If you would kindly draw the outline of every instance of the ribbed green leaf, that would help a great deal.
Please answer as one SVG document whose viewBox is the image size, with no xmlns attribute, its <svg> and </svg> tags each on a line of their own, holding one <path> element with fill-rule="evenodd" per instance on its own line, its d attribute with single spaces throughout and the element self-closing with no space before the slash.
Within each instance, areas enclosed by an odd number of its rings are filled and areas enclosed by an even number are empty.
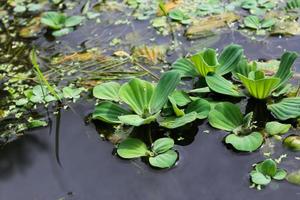
<svg viewBox="0 0 300 200">
<path fill-rule="evenodd" d="M 243 54 L 243 50 L 241 46 L 239 45 L 232 44 L 226 47 L 225 47 L 219 58 L 219 65 L 216 70 L 216 73 L 220 75 L 223 75 L 233 71 L 237 66 Z"/>
<path fill-rule="evenodd" d="M 149 160 L 150 165 L 155 166 L 153 167 L 164 168 L 168 168 L 172 167 L 175 163 L 177 159 L 178 155 L 174 150 L 170 150 L 166 152 L 158 155 L 154 157 L 150 157 Z"/>
<path fill-rule="evenodd" d="M 147 146 L 141 140 L 133 138 L 128 138 L 122 142 L 118 145 L 117 152 L 120 157 L 128 159 L 142 157 L 142 156 L 146 156 L 148 152 Z"/>
<path fill-rule="evenodd" d="M 238 73 L 245 76 L 246 77 L 248 77 L 248 74 L 252 71 L 256 71 L 257 68 L 255 64 L 251 64 L 249 63 L 248 62 L 246 58 L 242 58 L 238 64 L 237 65 L 234 71 L 235 75 L 237 74 L 235 73 Z"/>
<path fill-rule="evenodd" d="M 157 139 L 152 145 L 152 151 L 156 153 L 156 154 L 160 154 L 165 152 L 173 148 L 174 146 L 174 140 L 171 138 L 159 138 L 161 139 Z"/>
<path fill-rule="evenodd" d="M 268 77 L 254 80 L 244 76 L 240 74 L 237 74 L 239 78 L 250 94 L 252 96 L 258 99 L 264 99 L 271 95 L 272 91 L 273 91 L 280 81 L 280 79 L 275 77 Z"/>
<path fill-rule="evenodd" d="M 292 118 L 296 118 L 300 116 L 300 97 L 291 97 L 289 98 L 285 98 L 278 103 L 273 104 L 269 104 L 267 107 L 277 119 L 284 120 L 290 119 Z"/>
<path fill-rule="evenodd" d="M 176 90 L 169 96 L 173 98 L 178 106 L 184 106 L 191 102 L 191 100 L 189 96 L 186 92 L 180 90 Z"/>
<path fill-rule="evenodd" d="M 130 112 L 124 109 L 117 104 L 110 102 L 102 102 L 96 106 L 95 110 L 92 115 L 93 120 L 94 119 L 96 119 L 109 123 L 121 123 L 121 122 L 118 117 L 123 115 L 127 115 L 131 113 Z"/>
<path fill-rule="evenodd" d="M 176 102 L 173 97 L 169 96 L 169 100 L 171 103 L 173 110 L 177 117 L 183 116 L 185 114 L 183 110 L 178 108 L 177 104 L 176 103 Z"/>
<path fill-rule="evenodd" d="M 196 112 L 197 114 L 197 118 L 199 119 L 203 119 L 207 118 L 207 117 L 209 113 L 211 108 L 209 102 L 207 100 L 203 99 L 198 99 L 189 104 L 186 110 L 184 111 L 187 113 Z"/>
<path fill-rule="evenodd" d="M 291 124 L 283 124 L 276 121 L 271 121 L 273 122 L 267 122 L 265 127 L 265 131 L 270 135 L 280 135 L 284 134 L 288 132 L 291 126 Z"/>
<path fill-rule="evenodd" d="M 195 112 L 190 112 L 192 113 L 188 113 L 183 116 L 179 117 L 172 116 L 170 117 L 166 117 L 159 121 L 159 125 L 166 128 L 170 129 L 174 129 L 185 125 L 194 121 L 197 119 L 197 113 Z"/>
<path fill-rule="evenodd" d="M 222 129 L 220 130 L 232 131 L 243 123 L 243 116 L 241 112 L 239 107 L 231 103 L 227 102 L 222 102 L 224 103 L 217 103 L 214 108 L 210 111 L 208 118 L 208 120 L 211 126 L 215 128 Z"/>
<path fill-rule="evenodd" d="M 51 28 L 56 30 L 59 29 L 63 28 L 66 18 L 66 16 L 62 13 L 55 12 L 49 11 L 51 12 L 47 12 L 43 13 L 42 17 L 41 18 L 41 23 Z"/>
<path fill-rule="evenodd" d="M 149 112 L 148 109 L 150 100 L 154 92 L 154 86 L 150 83 L 146 81 L 135 78 L 128 82 L 123 85 L 122 85 L 119 91 L 119 96 L 121 100 L 128 104 L 135 112 L 136 114 L 141 115 L 145 114 Z"/>
<path fill-rule="evenodd" d="M 68 16 L 65 22 L 65 26 L 67 27 L 71 27 L 79 25 L 85 18 L 81 16 L 70 16 L 69 18 Z"/>
<path fill-rule="evenodd" d="M 179 73 L 175 71 L 171 71 L 164 73 L 161 77 L 157 85 L 149 103 L 149 109 L 151 114 L 157 113 L 157 112 L 161 110 L 168 100 L 168 96 L 176 89 L 176 87 L 180 81 L 181 78 Z"/>
<path fill-rule="evenodd" d="M 194 65 L 193 64 L 189 59 L 185 58 L 183 58 L 176 60 L 172 65 L 172 70 L 176 71 L 180 73 L 182 77 L 194 77 L 198 76 L 198 74 L 196 70 Z"/>
<path fill-rule="evenodd" d="M 275 175 L 277 171 L 277 165 L 275 161 L 271 159 L 267 159 L 262 162 L 256 165 L 256 170 L 265 175 L 267 175 L 271 177 L 275 176 Z"/>
<path fill-rule="evenodd" d="M 256 30 L 260 29 L 260 20 L 257 16 L 253 15 L 250 15 L 244 18 L 244 23 L 247 28 L 255 29 Z"/>
<path fill-rule="evenodd" d="M 207 49 L 203 51 L 196 54 L 192 56 L 191 57 L 190 59 L 194 65 L 198 73 L 199 74 L 203 77 L 204 77 L 210 72 L 215 72 L 217 64 L 218 64 L 217 61 L 216 54 L 215 50 L 211 49 Z"/>
<path fill-rule="evenodd" d="M 261 133 L 257 132 L 254 132 L 250 134 L 245 136 L 240 136 L 233 134 L 229 134 L 225 139 L 225 143 L 230 144 L 237 150 L 242 151 L 250 152 L 254 151 L 260 147 L 262 145 L 263 141 L 263 137 Z"/>
<path fill-rule="evenodd" d="M 293 76 L 293 71 L 292 73 L 291 68 L 295 60 L 297 59 L 298 55 L 296 52 L 285 52 L 282 56 L 280 62 L 279 68 L 276 74 L 275 73 L 275 77 L 277 77 L 281 79 L 277 86 L 277 88 L 283 85 Z"/>
<path fill-rule="evenodd" d="M 259 185 L 268 185 L 271 181 L 271 177 L 267 176 L 266 176 L 263 174 L 257 171 L 253 170 L 250 174 L 251 178 L 251 181 L 256 184 Z"/>
<path fill-rule="evenodd" d="M 210 74 L 212 75 L 207 75 L 205 78 L 207 84 L 211 90 L 218 93 L 227 95 L 232 96 L 240 97 L 244 95 L 238 91 L 238 87 L 233 84 L 232 83 L 221 76 L 217 74 Z"/>
<path fill-rule="evenodd" d="M 116 82 L 106 82 L 108 83 L 103 83 L 94 87 L 93 90 L 93 96 L 99 99 L 106 100 L 115 101 L 119 101 L 119 94 L 120 84 Z"/>
<path fill-rule="evenodd" d="M 146 118 L 142 118 L 141 116 L 137 115 L 123 115 L 118 117 L 121 122 L 127 125 L 138 126 L 144 125 L 145 124 L 149 124 L 154 121 L 155 121 L 157 117 L 159 114 L 159 112 L 154 115 L 150 116 Z"/>
</svg>

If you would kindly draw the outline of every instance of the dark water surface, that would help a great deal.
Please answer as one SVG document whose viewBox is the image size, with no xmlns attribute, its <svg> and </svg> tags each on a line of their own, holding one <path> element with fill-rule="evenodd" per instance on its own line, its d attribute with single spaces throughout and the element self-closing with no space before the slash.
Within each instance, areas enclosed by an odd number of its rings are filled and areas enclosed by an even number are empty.
<svg viewBox="0 0 300 200">
<path fill-rule="evenodd" d="M 61 198 L 79 200 L 94 200 L 99 199 L 122 200 L 164 200 L 168 199 L 181 200 L 192 200 L 196 199 L 207 200 L 254 200 L 266 199 L 279 200 L 283 199 L 290 200 L 300 199 L 300 191 L 299 187 L 282 182 L 273 181 L 266 189 L 259 191 L 249 188 L 248 173 L 251 169 L 252 164 L 263 159 L 260 152 L 249 154 L 242 154 L 234 153 L 221 143 L 225 133 L 221 131 L 215 131 L 205 134 L 203 130 L 209 129 L 208 125 L 201 125 L 193 143 L 187 146 L 176 146 L 180 153 L 180 162 L 176 167 L 168 171 L 153 170 L 143 163 L 136 161 L 130 161 L 122 160 L 112 155 L 112 145 L 108 142 L 101 141 L 97 132 L 92 124 L 85 126 L 83 120 L 84 115 L 91 111 L 92 106 L 78 103 L 74 108 L 77 114 L 71 111 L 63 111 L 61 117 L 62 121 L 60 145 L 60 152 L 61 168 L 57 163 L 54 155 L 54 134 L 49 135 L 48 129 L 41 129 L 34 131 L 17 141 L 8 145 L 1 150 L 0 169 L 0 199 L 7 200 L 55 200 Z"/>
<path fill-rule="evenodd" d="M 179 163 L 174 169 L 161 171 L 152 169 L 140 161 L 126 161 L 112 155 L 113 147 L 111 143 L 102 141 L 93 124 L 85 125 L 84 117 L 92 112 L 93 105 L 86 103 L 78 103 L 73 106 L 76 113 L 71 110 L 63 111 L 61 116 L 60 153 L 61 166 L 59 166 L 55 157 L 55 137 L 54 130 L 49 136 L 49 128 L 38 129 L 30 132 L 24 137 L 1 148 L 0 155 L 0 200 L 56 200 L 60 199 L 71 200 L 190 200 L 295 200 L 300 199 L 300 188 L 285 181 L 278 182 L 274 181 L 265 189 L 258 191 L 249 188 L 249 177 L 248 172 L 252 169 L 251 165 L 264 159 L 260 151 L 250 154 L 240 154 L 228 149 L 222 143 L 226 132 L 213 130 L 205 123 L 200 126 L 194 141 L 189 145 L 176 147 L 180 153 Z M 300 37 L 284 38 L 269 38 L 268 40 L 252 41 L 236 32 L 229 32 L 220 36 L 217 43 L 209 45 L 220 49 L 232 42 L 243 45 L 246 55 L 251 59 L 270 59 L 279 58 L 285 49 L 300 52 Z M 75 43 L 84 43 L 77 34 L 89 34 L 82 26 L 63 41 L 63 45 L 70 46 Z M 105 36 L 101 35 L 88 40 L 84 47 L 92 47 L 100 45 L 107 41 Z M 180 54 L 184 54 L 196 44 L 179 38 L 186 45 L 179 49 Z M 50 44 L 43 39 L 36 42 L 40 50 Z M 282 167 L 287 168 L 300 167 L 300 160 L 297 164 L 295 160 Z M 145 38 L 149 38 L 145 31 L 140 33 L 145 37 L 139 40 L 146 42 Z M 299 58 L 294 66 L 300 66 Z M 210 133 L 202 132 L 209 129 Z M 100 28 L 94 32 L 101 32 Z M 124 33 L 119 30 L 120 36 Z M 159 43 L 159 39 L 154 43 Z"/>
</svg>

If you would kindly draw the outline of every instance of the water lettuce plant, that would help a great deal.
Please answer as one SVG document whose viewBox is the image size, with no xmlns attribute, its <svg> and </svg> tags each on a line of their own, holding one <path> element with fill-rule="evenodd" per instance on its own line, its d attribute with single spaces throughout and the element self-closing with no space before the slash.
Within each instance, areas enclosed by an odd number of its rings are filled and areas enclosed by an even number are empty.
<svg viewBox="0 0 300 200">
<path fill-rule="evenodd" d="M 243 67 L 248 69 L 244 69 L 243 73 L 236 73 L 239 79 L 252 97 L 259 99 L 265 99 L 269 97 L 274 91 L 283 89 L 293 75 L 291 68 L 294 62 L 298 56 L 296 52 L 285 52 L 282 56 L 280 62 L 279 67 L 276 73 L 272 76 L 266 76 L 264 71 L 256 68 L 255 63 L 251 65 L 247 65 L 243 64 Z"/>
<path fill-rule="evenodd" d="M 263 135 L 259 132 L 253 130 L 255 126 L 252 121 L 252 117 L 253 113 L 248 113 L 247 115 L 243 116 L 238 106 L 228 102 L 223 102 L 221 103 L 217 103 L 214 107 L 209 114 L 208 119 L 209 122 L 212 127 L 231 132 L 232 133 L 225 137 L 225 143 L 233 146 L 235 150 L 241 151 L 250 152 L 254 151 L 259 148 L 262 144 L 264 140 Z"/>
<path fill-rule="evenodd" d="M 79 25 L 84 19 L 84 17 L 80 16 L 67 16 L 63 13 L 56 12 L 52 11 L 50 11 L 42 14 L 41 21 L 41 23 L 45 25 L 51 29 L 52 31 L 53 29 L 52 34 L 53 36 L 58 37 L 65 35 L 73 31 L 75 26 Z"/>
<path fill-rule="evenodd" d="M 213 49 L 208 48 L 195 54 L 188 58 L 183 58 L 179 59 L 172 65 L 172 69 L 179 72 L 183 77 L 193 77 L 191 78 L 199 77 L 200 79 L 204 79 L 208 87 L 213 91 L 222 94 L 239 97 L 244 95 L 240 93 L 238 87 L 231 82 L 225 79 L 223 76 L 224 75 L 231 72 L 235 69 L 243 55 L 243 50 L 241 46 L 233 44 L 226 46 L 218 58 L 217 56 L 217 52 Z"/>
<path fill-rule="evenodd" d="M 147 157 L 149 162 L 151 166 L 159 168 L 168 168 L 172 167 L 175 163 L 178 157 L 178 156 L 177 152 L 173 149 L 174 147 L 174 140 L 170 138 L 162 138 L 158 139 L 151 145 L 151 149 L 149 150 L 145 143 L 142 141 L 138 139 L 134 138 L 127 138 L 117 146 L 117 154 L 121 157 L 127 159 L 137 158 L 142 157 Z"/>
<path fill-rule="evenodd" d="M 93 90 L 93 94 L 96 98 L 107 101 L 99 103 L 96 107 L 92 117 L 99 120 L 110 123 L 123 123 L 128 125 L 137 126 L 144 124 L 149 124 L 157 119 L 162 109 L 168 100 L 168 97 L 175 89 L 180 80 L 180 75 L 176 72 L 168 72 L 163 74 L 156 86 L 149 82 L 136 78 L 133 79 L 127 83 L 121 85 L 115 82 L 109 82 L 96 86 Z M 113 102 L 121 102 L 127 104 L 130 109 L 126 109 Z"/>
<path fill-rule="evenodd" d="M 198 119 L 202 119 L 206 118 L 210 109 L 209 103 L 204 99 L 198 99 L 190 103 L 191 100 L 183 103 L 183 98 L 190 98 L 175 89 L 180 80 L 180 73 L 173 71 L 163 74 L 157 85 L 151 83 L 137 78 L 131 80 L 121 86 L 119 83 L 113 82 L 104 83 L 97 86 L 93 89 L 93 96 L 104 101 L 99 103 L 96 107 L 92 117 L 99 120 L 110 123 L 122 123 L 127 125 L 138 126 L 151 123 L 155 121 L 159 123 L 160 126 L 172 129 L 179 127 Z M 166 105 L 169 100 L 174 114 L 161 116 Z M 116 103 L 125 103 L 130 109 L 130 110 L 119 105 Z M 178 106 L 184 106 L 189 104 L 186 109 L 182 110 Z"/>
<path fill-rule="evenodd" d="M 271 18 L 272 19 L 261 19 L 257 16 L 253 15 L 250 15 L 244 18 L 244 26 L 247 28 L 249 28 L 257 31 L 258 33 L 260 30 L 269 29 L 275 24 L 275 20 Z"/>
<path fill-rule="evenodd" d="M 261 189 L 261 186 L 265 186 L 269 184 L 270 183 L 272 179 L 279 180 L 283 180 L 287 176 L 287 172 L 283 169 L 278 168 L 277 163 L 272 159 L 267 159 L 255 165 L 254 169 L 250 172 L 251 182 L 258 188 L 256 189 Z"/>
</svg>

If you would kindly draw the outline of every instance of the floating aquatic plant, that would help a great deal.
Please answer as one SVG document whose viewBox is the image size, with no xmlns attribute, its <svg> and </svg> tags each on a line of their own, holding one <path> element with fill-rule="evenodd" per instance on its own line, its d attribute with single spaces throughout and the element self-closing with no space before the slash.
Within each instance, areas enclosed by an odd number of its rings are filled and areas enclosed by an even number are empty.
<svg viewBox="0 0 300 200">
<path fill-rule="evenodd" d="M 127 138 L 122 142 L 118 145 L 117 150 L 118 155 L 123 158 L 128 159 L 143 157 L 147 157 L 149 162 L 151 166 L 161 168 L 168 168 L 172 167 L 175 163 L 178 157 L 178 156 L 177 152 L 173 149 L 174 147 L 174 140 L 170 138 L 161 138 L 155 141 L 151 146 L 151 150 L 148 149 L 145 143 L 138 139 L 132 138 Z"/>
<path fill-rule="evenodd" d="M 53 36 L 58 37 L 65 35 L 73 31 L 75 26 L 79 25 L 84 19 L 84 17 L 80 16 L 67 16 L 63 13 L 62 13 L 51 11 L 43 13 L 43 14 L 41 18 L 41 22 L 48 27 L 53 30 L 52 33 Z"/>
<path fill-rule="evenodd" d="M 137 78 L 133 79 L 127 83 L 121 85 L 115 82 L 105 83 L 95 87 L 93 91 L 94 96 L 100 99 L 105 100 L 109 100 L 101 103 L 97 105 L 93 114 L 93 119 L 98 119 L 106 122 L 113 123 L 124 123 L 128 125 L 139 126 L 143 124 L 149 124 L 157 119 L 163 107 L 168 100 L 168 97 L 175 89 L 180 80 L 180 75 L 175 72 L 166 72 L 161 78 L 156 87 L 151 83 Z M 132 110 L 125 109 L 112 101 L 119 102 L 123 102 L 127 104 Z"/>
<path fill-rule="evenodd" d="M 230 144 L 237 150 L 240 151 L 252 152 L 259 148 L 262 144 L 264 140 L 262 135 L 260 132 L 252 131 L 255 127 L 252 121 L 252 117 L 253 113 L 248 113 L 247 115 L 243 116 L 238 106 L 228 102 L 222 103 L 217 103 L 209 114 L 208 121 L 212 127 L 231 132 L 233 132 L 225 137 L 225 143 Z"/>
<path fill-rule="evenodd" d="M 259 189 L 261 189 L 261 186 L 265 186 L 269 184 L 270 183 L 272 179 L 278 180 L 282 180 L 286 178 L 287 172 L 283 169 L 278 168 L 277 164 L 276 163 L 273 159 L 267 159 L 255 165 L 255 169 L 250 172 L 251 182 Z"/>
<path fill-rule="evenodd" d="M 182 58 L 173 63 L 172 67 L 174 71 L 178 71 L 184 77 L 198 77 L 203 78 L 210 89 L 215 92 L 227 95 L 239 97 L 244 95 L 239 92 L 238 87 L 231 82 L 225 79 L 222 75 L 226 74 L 233 71 L 236 67 L 240 60 L 243 54 L 243 50 L 241 46 L 232 44 L 226 47 L 218 58 L 215 49 L 207 49 L 195 54 L 188 58 Z"/>
</svg>

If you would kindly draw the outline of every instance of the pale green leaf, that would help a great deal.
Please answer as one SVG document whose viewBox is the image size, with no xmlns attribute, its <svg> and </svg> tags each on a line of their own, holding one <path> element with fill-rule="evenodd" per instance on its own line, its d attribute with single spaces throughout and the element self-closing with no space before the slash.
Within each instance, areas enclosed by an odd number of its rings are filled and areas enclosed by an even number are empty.
<svg viewBox="0 0 300 200">
<path fill-rule="evenodd" d="M 121 123 L 121 121 L 119 119 L 120 116 L 130 114 L 130 112 L 124 109 L 117 104 L 110 102 L 102 102 L 96 106 L 95 110 L 92 115 L 93 120 L 94 119 L 96 119 L 109 123 Z"/>
<path fill-rule="evenodd" d="M 241 46 L 240 45 L 232 44 L 226 47 L 225 47 L 221 54 L 219 58 L 219 65 L 216 70 L 216 73 L 220 75 L 223 75 L 233 71 L 237 66 L 243 54 L 243 50 Z"/>
<path fill-rule="evenodd" d="M 177 117 L 173 116 L 167 117 L 164 118 L 159 121 L 159 125 L 166 128 L 170 129 L 174 129 L 180 127 L 184 125 L 192 122 L 196 120 L 197 118 L 197 114 L 196 112 L 192 112 L 190 113 L 183 115 L 185 116 Z"/>
<path fill-rule="evenodd" d="M 157 85 L 149 103 L 149 107 L 150 113 L 154 114 L 155 113 L 161 110 L 168 100 L 168 96 L 173 93 L 181 79 L 180 75 L 178 72 L 174 71 L 170 71 L 165 73 L 161 76 L 161 77 Z"/>
<path fill-rule="evenodd" d="M 178 157 L 178 155 L 174 150 L 170 150 L 162 154 L 160 154 L 154 157 L 150 157 L 149 160 L 150 165 L 155 166 L 153 167 L 164 168 L 169 168 L 173 166 L 175 164 Z"/>
<path fill-rule="evenodd" d="M 159 114 L 159 112 L 154 115 L 150 116 L 146 118 L 142 118 L 141 116 L 132 114 L 133 115 L 123 115 L 118 117 L 121 122 L 127 125 L 138 126 L 144 125 L 145 124 L 149 124 L 154 121 L 155 121 L 157 117 Z"/>
<path fill-rule="evenodd" d="M 245 136 L 240 136 L 233 134 L 228 135 L 225 139 L 225 143 L 230 144 L 237 150 L 242 151 L 248 152 L 252 152 L 259 148 L 262 145 L 263 141 L 263 136 L 258 132 L 254 132 L 250 134 Z"/>
<path fill-rule="evenodd" d="M 80 16 L 70 16 L 69 18 L 68 16 L 65 22 L 65 26 L 67 27 L 71 27 L 76 26 L 81 23 L 84 19 L 84 17 Z"/>
<path fill-rule="evenodd" d="M 41 19 L 41 23 L 53 29 L 59 29 L 63 28 L 66 18 L 66 16 L 64 14 L 56 12 L 54 12 L 50 11 L 52 12 L 47 12 L 43 13 Z"/>
<path fill-rule="evenodd" d="M 280 64 L 278 70 L 274 76 L 280 78 L 280 82 L 277 86 L 277 88 L 287 83 L 292 76 L 293 76 L 293 71 L 292 73 L 291 68 L 295 60 L 297 59 L 298 55 L 296 52 L 285 52 L 282 56 L 280 62 Z"/>
<path fill-rule="evenodd" d="M 157 139 L 152 145 L 152 151 L 156 153 L 157 154 L 165 153 L 166 152 L 174 147 L 174 140 L 171 138 L 159 138 L 161 139 Z"/>
<path fill-rule="evenodd" d="M 172 70 L 176 71 L 180 73 L 182 77 L 196 77 L 198 74 L 196 70 L 194 65 L 193 64 L 189 59 L 185 58 L 183 58 L 176 60 L 172 65 Z"/>
<path fill-rule="evenodd" d="M 93 90 L 93 96 L 97 98 L 102 100 L 119 101 L 119 94 L 120 84 L 116 82 L 106 82 L 108 83 L 103 83 L 94 87 Z"/>
<path fill-rule="evenodd" d="M 270 135 L 280 135 L 284 134 L 288 132 L 291 126 L 290 124 L 283 124 L 279 122 L 275 121 L 271 121 L 273 122 L 267 122 L 265 127 L 265 131 Z"/>
<path fill-rule="evenodd" d="M 190 57 L 191 62 L 193 63 L 195 67 L 197 72 L 203 77 L 204 77 L 210 72 L 215 72 L 217 64 L 218 64 L 215 50 L 213 49 L 207 49 L 194 55 Z"/>
<path fill-rule="evenodd" d="M 128 159 L 142 157 L 142 156 L 146 156 L 148 152 L 147 146 L 141 140 L 133 138 L 128 138 L 122 142 L 118 145 L 117 152 L 120 157 Z"/>
<path fill-rule="evenodd" d="M 269 104 L 267 107 L 277 119 L 284 120 L 290 119 L 292 118 L 296 118 L 300 116 L 300 97 L 292 97 L 288 98 L 285 98 L 280 101 L 280 102 L 272 104 Z"/>
<path fill-rule="evenodd" d="M 185 109 L 186 113 L 196 112 L 197 114 L 197 118 L 199 119 L 203 119 L 207 118 L 211 108 L 210 104 L 207 100 L 203 99 L 197 99 L 188 105 L 187 109 L 186 110 Z"/>
<path fill-rule="evenodd" d="M 233 104 L 228 102 L 223 102 L 225 103 L 217 103 L 214 108 L 210 111 L 208 118 L 208 120 L 211 126 L 215 128 L 222 129 L 220 130 L 232 131 L 243 123 L 243 116 L 241 112 L 239 107 Z"/>
<path fill-rule="evenodd" d="M 210 74 L 212 75 L 207 75 L 205 78 L 206 82 L 210 89 L 214 91 L 215 92 L 226 95 L 238 97 L 244 96 L 244 95 L 240 93 L 238 87 L 231 82 L 227 80 L 221 76 L 217 74 Z"/>
<path fill-rule="evenodd" d="M 275 77 L 269 77 L 257 79 L 255 80 L 244 76 L 240 74 L 237 74 L 239 78 L 247 90 L 250 94 L 252 96 L 258 99 L 264 99 L 270 96 L 272 92 L 276 87 L 280 81 L 280 79 Z M 258 72 L 260 71 L 255 71 Z M 251 72 L 249 75 L 250 76 Z"/>
<path fill-rule="evenodd" d="M 251 178 L 251 181 L 256 184 L 259 185 L 266 185 L 270 183 L 271 182 L 271 178 L 269 176 L 265 176 L 265 175 L 257 171 L 253 170 L 250 174 Z"/>
<path fill-rule="evenodd" d="M 150 83 L 146 81 L 135 78 L 124 84 L 123 84 L 119 90 L 119 95 L 120 99 L 130 106 L 133 111 L 137 114 L 142 116 L 150 111 L 148 109 L 150 100 L 154 92 L 154 86 Z"/>
<path fill-rule="evenodd" d="M 281 180 L 285 179 L 286 175 L 287 177 L 287 172 L 285 170 L 281 169 L 277 169 L 276 173 L 272 178 L 276 180 Z"/>
</svg>

